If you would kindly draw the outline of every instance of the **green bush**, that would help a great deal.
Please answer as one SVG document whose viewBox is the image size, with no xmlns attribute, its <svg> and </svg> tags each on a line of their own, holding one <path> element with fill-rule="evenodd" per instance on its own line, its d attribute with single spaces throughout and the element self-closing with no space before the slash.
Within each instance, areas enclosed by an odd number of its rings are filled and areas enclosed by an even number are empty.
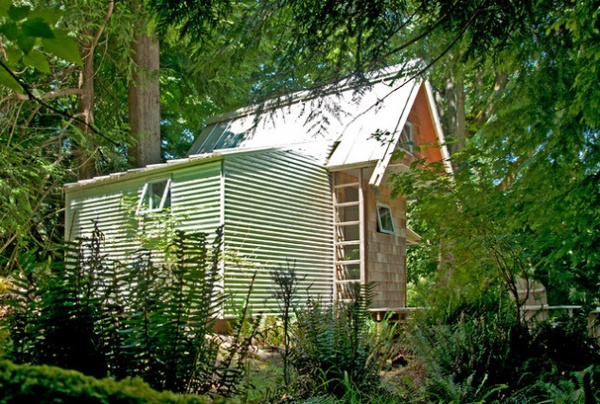
<svg viewBox="0 0 600 404">
<path fill-rule="evenodd" d="M 519 402 L 548 399 L 552 397 L 566 396 L 590 399 L 598 395 L 598 381 L 597 369 L 592 365 L 600 363 L 600 350 L 596 342 L 587 337 L 584 318 L 555 318 L 543 323 L 524 324 L 517 319 L 512 301 L 502 298 L 496 293 L 487 291 L 476 300 L 450 304 L 446 310 L 432 309 L 417 320 L 406 342 L 423 363 L 428 373 L 424 385 L 424 394 L 432 400 L 446 402 L 474 402 L 492 400 Z M 584 383 L 583 374 L 587 375 Z"/>
<path fill-rule="evenodd" d="M 0 363 L 0 403 L 44 402 L 77 403 L 193 403 L 211 403 L 208 398 L 195 395 L 181 395 L 168 392 L 159 392 L 150 388 L 149 385 L 138 379 L 125 379 L 118 382 L 112 379 L 96 379 L 90 376 L 86 376 L 79 372 L 50 366 L 18 365 L 3 359 Z"/>
</svg>

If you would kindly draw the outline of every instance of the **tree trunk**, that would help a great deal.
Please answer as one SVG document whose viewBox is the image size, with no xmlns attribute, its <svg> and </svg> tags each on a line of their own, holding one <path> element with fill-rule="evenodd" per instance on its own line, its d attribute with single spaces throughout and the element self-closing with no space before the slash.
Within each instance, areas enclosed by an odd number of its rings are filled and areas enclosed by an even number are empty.
<svg viewBox="0 0 600 404">
<path fill-rule="evenodd" d="M 445 112 L 449 133 L 454 142 L 449 145 L 450 153 L 453 154 L 463 150 L 466 142 L 467 133 L 466 128 L 466 120 L 464 84 L 462 73 L 453 73 L 451 77 L 446 81 L 446 89 L 447 109 Z"/>
<path fill-rule="evenodd" d="M 74 142 L 74 149 L 78 162 L 78 175 L 79 179 L 85 179 L 90 178 L 94 175 L 97 174 L 93 162 L 93 156 L 85 145 L 91 134 L 91 127 L 94 123 L 94 65 L 94 46 L 92 42 L 81 44 L 83 56 L 82 60 L 83 67 L 80 73 L 79 85 L 81 92 L 79 96 L 78 114 L 81 120 L 78 126 L 81 133 L 81 137 L 78 142 Z"/>
<path fill-rule="evenodd" d="M 106 25 L 112 15 L 114 8 L 114 1 L 109 1 L 106 13 L 101 24 L 95 32 L 89 30 L 83 33 L 85 38 L 92 37 L 88 42 L 81 43 L 82 58 L 83 66 L 80 73 L 79 84 L 79 97 L 78 114 L 81 120 L 78 125 L 81 132 L 81 138 L 77 141 L 73 142 L 74 153 L 78 162 L 78 175 L 80 179 L 85 179 L 90 178 L 98 173 L 97 167 L 94 163 L 94 154 L 89 152 L 88 144 L 93 131 L 92 130 L 94 123 L 94 55 L 95 49 Z"/>
<path fill-rule="evenodd" d="M 451 138 L 455 139 L 455 135 L 457 126 L 457 111 L 456 92 L 454 80 L 454 77 L 447 77 L 445 91 L 445 95 L 447 106 L 444 114 L 446 118 L 448 133 L 447 133 Z M 453 143 L 449 145 L 451 155 L 453 154 L 455 145 Z"/>
<path fill-rule="evenodd" d="M 456 129 L 455 133 L 456 141 L 456 146 L 455 151 L 459 152 L 464 150 L 467 135 L 466 126 L 466 107 L 465 103 L 464 80 L 462 73 L 455 74 L 456 105 Z"/>
<path fill-rule="evenodd" d="M 155 34 L 147 35 L 145 24 L 139 23 L 133 45 L 134 62 L 133 77 L 129 85 L 129 118 L 131 141 L 129 148 L 129 156 L 132 163 L 136 167 L 140 167 L 161 162 L 160 113 L 159 51 L 159 44 Z"/>
</svg>

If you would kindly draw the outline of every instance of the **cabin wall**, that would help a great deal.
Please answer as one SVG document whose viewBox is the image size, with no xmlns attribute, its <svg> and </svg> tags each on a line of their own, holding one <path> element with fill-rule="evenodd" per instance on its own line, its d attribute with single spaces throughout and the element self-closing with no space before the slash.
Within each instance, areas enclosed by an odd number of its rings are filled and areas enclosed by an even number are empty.
<svg viewBox="0 0 600 404">
<path fill-rule="evenodd" d="M 123 183 L 115 184 L 108 186 L 71 190 L 67 187 L 66 196 L 65 239 L 73 241 L 81 237 L 89 237 L 92 233 L 96 224 L 104 236 L 107 253 L 110 259 L 123 260 L 138 248 L 130 242 L 132 235 L 130 231 L 131 225 L 131 218 L 127 204 L 126 199 L 133 201 L 139 198 L 139 191 L 143 185 L 144 181 L 130 181 Z"/>
<path fill-rule="evenodd" d="M 389 187 L 382 186 L 377 188 L 368 186 L 365 182 L 366 189 L 365 200 L 367 228 L 366 232 L 367 236 L 367 281 L 376 283 L 376 294 L 373 304 L 373 308 L 397 308 L 406 306 L 406 207 L 405 200 L 399 196 L 392 198 Z M 378 232 L 377 205 L 379 203 L 387 205 L 391 208 L 396 234 L 392 235 Z"/>
<path fill-rule="evenodd" d="M 177 170 L 172 173 L 172 203 L 171 212 L 178 222 L 177 228 L 186 232 L 201 232 L 212 233 L 223 224 L 222 212 L 223 198 L 222 169 L 222 160 Z"/>
<path fill-rule="evenodd" d="M 364 175 L 363 186 L 365 198 L 365 238 L 366 282 L 375 282 L 375 297 L 373 303 L 373 308 L 397 308 L 406 306 L 406 206 L 405 199 L 400 196 L 391 197 L 391 191 L 388 186 L 375 187 L 368 184 L 369 175 Z M 389 206 L 391 210 L 396 234 L 392 235 L 378 232 L 377 203 Z M 357 177 L 345 172 L 337 172 L 339 183 L 358 181 Z"/>
<path fill-rule="evenodd" d="M 239 299 L 245 297 L 255 270 L 257 275 L 251 299 L 253 309 L 274 313 L 279 312 L 278 303 L 272 296 L 274 288 L 269 272 L 288 265 L 294 266 L 298 276 L 305 279 L 298 291 L 303 295 L 310 286 L 310 294 L 315 297 L 319 295 L 331 300 L 333 281 L 333 226 L 331 190 L 327 171 L 316 160 L 288 151 L 274 151 L 266 153 L 249 155 L 227 156 L 224 163 L 225 195 L 225 289 Z"/>
<path fill-rule="evenodd" d="M 105 239 L 105 251 L 111 259 L 128 262 L 141 247 L 144 233 L 141 229 L 146 228 L 146 236 L 151 232 L 155 237 L 177 228 L 189 232 L 196 231 L 214 232 L 217 227 L 222 224 L 221 211 L 222 200 L 221 161 L 210 163 L 167 172 L 157 170 L 147 175 L 120 181 L 107 181 L 93 186 L 66 188 L 66 240 L 72 240 L 90 235 L 96 222 Z M 145 184 L 150 181 L 163 180 L 171 177 L 171 204 L 170 213 L 163 211 L 144 216 L 135 212 Z"/>
<path fill-rule="evenodd" d="M 412 153 L 405 153 L 393 161 L 394 165 L 401 164 L 408 167 L 417 160 L 424 159 L 427 164 L 442 161 L 442 153 L 439 144 L 439 140 L 436 132 L 432 115 L 427 98 L 425 87 L 421 86 L 418 93 L 407 120 L 412 124 L 415 146 L 415 151 Z"/>
</svg>

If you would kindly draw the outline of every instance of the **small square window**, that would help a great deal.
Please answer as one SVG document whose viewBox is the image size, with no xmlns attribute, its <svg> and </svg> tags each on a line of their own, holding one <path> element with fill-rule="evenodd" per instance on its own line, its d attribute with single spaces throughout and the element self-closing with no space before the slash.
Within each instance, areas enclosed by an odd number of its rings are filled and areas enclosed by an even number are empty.
<svg viewBox="0 0 600 404">
<path fill-rule="evenodd" d="M 381 233 L 394 235 L 396 234 L 395 229 L 392 213 L 390 206 L 381 204 L 377 204 L 377 212 L 378 226 L 377 231 Z"/>
<path fill-rule="evenodd" d="M 408 120 L 405 124 L 400 136 L 397 148 L 412 153 L 414 150 L 414 142 L 413 125 Z"/>
<path fill-rule="evenodd" d="M 170 178 L 165 180 L 146 183 L 142 191 L 142 196 L 138 208 L 138 212 L 144 212 L 155 211 L 167 208 L 171 206 L 171 182 Z"/>
</svg>

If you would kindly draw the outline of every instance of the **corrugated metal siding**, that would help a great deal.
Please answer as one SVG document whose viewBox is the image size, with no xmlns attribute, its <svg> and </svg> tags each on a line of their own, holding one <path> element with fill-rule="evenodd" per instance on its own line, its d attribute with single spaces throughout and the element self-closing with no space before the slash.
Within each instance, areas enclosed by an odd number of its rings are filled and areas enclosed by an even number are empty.
<svg viewBox="0 0 600 404">
<path fill-rule="evenodd" d="M 80 236 L 88 236 L 94 228 L 93 221 L 97 222 L 100 229 L 104 234 L 107 253 L 111 258 L 126 262 L 139 247 L 134 230 L 138 224 L 139 217 L 134 213 L 145 183 L 149 181 L 171 178 L 171 214 L 176 223 L 175 227 L 190 232 L 202 231 L 211 233 L 222 224 L 221 216 L 222 196 L 221 171 L 222 161 L 214 161 L 207 164 L 175 170 L 171 173 L 150 174 L 145 177 L 111 183 L 72 190 L 67 187 L 66 224 L 67 222 L 66 239 L 72 240 Z M 125 202 L 128 197 L 132 197 L 129 203 Z"/>
<path fill-rule="evenodd" d="M 312 296 L 322 295 L 329 300 L 332 295 L 333 273 L 333 224 L 331 195 L 328 172 L 313 159 L 290 151 L 273 151 L 260 153 L 227 156 L 224 162 L 225 182 L 225 247 L 227 258 L 225 266 L 225 286 L 227 291 L 237 297 L 245 297 L 255 269 L 258 273 L 251 300 L 254 308 L 273 312 L 277 312 L 277 303 L 272 297 L 273 286 L 269 272 L 277 267 L 295 263 L 297 274 L 301 277 L 306 276 L 302 290 L 308 288 Z"/>
<path fill-rule="evenodd" d="M 171 177 L 171 213 L 177 222 L 176 227 L 188 232 L 197 231 L 212 232 L 225 222 L 225 256 L 224 281 L 227 292 L 238 298 L 246 297 L 254 270 L 259 270 L 252 297 L 253 307 L 258 310 L 277 311 L 277 303 L 272 297 L 273 285 L 268 272 L 282 265 L 294 264 L 299 277 L 305 276 L 302 292 L 309 287 L 311 296 L 323 295 L 328 300 L 332 295 L 333 273 L 333 226 L 331 195 L 328 172 L 315 159 L 290 151 L 260 151 L 225 156 L 225 160 L 172 169 L 171 173 L 163 171 L 156 173 L 149 171 L 146 176 L 72 189 L 67 188 L 67 224 L 72 223 L 72 231 L 67 229 L 67 239 L 90 234 L 93 229 L 93 221 L 97 221 L 105 236 L 108 253 L 113 258 L 126 262 L 139 247 L 134 230 L 138 216 L 123 203 L 127 196 L 133 198 L 129 205 L 135 208 L 146 182 Z"/>
<path fill-rule="evenodd" d="M 223 194 L 221 180 L 221 173 L 222 161 L 206 164 L 175 171 L 172 175 L 172 213 L 180 222 L 178 228 L 187 232 L 214 232 L 217 227 L 222 225 L 221 212 L 223 201 Z"/>
<path fill-rule="evenodd" d="M 66 226 L 66 239 L 74 240 L 79 237 L 88 237 L 94 229 L 94 221 L 98 224 L 99 229 L 104 233 L 106 249 L 110 258 L 123 261 L 138 248 L 136 244 L 132 242 L 133 234 L 131 230 L 132 216 L 125 200 L 129 196 L 133 204 L 139 197 L 144 183 L 143 179 L 109 186 L 97 187 L 89 189 L 81 189 L 70 193 L 67 187 Z"/>
</svg>

